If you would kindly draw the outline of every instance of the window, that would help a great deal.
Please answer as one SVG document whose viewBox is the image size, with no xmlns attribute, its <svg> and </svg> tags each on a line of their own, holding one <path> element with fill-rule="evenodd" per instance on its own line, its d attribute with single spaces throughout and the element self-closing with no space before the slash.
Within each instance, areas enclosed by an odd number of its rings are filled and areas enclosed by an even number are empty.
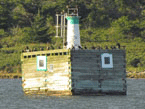
<svg viewBox="0 0 145 109">
<path fill-rule="evenodd" d="M 110 57 L 104 57 L 105 63 L 106 64 L 110 64 Z"/>
<path fill-rule="evenodd" d="M 60 55 L 62 55 L 62 52 L 60 52 Z"/>
<path fill-rule="evenodd" d="M 44 60 L 39 60 L 39 67 L 44 67 Z"/>
<path fill-rule="evenodd" d="M 50 56 L 50 53 L 48 53 L 47 56 Z"/>
<path fill-rule="evenodd" d="M 37 71 L 46 71 L 47 69 L 47 57 L 45 56 L 37 56 Z"/>
<path fill-rule="evenodd" d="M 28 58 L 31 58 L 31 55 L 28 55 Z"/>
<path fill-rule="evenodd" d="M 32 57 L 36 57 L 36 55 L 32 55 Z"/>
<path fill-rule="evenodd" d="M 64 55 L 67 55 L 67 52 L 63 52 Z"/>
<path fill-rule="evenodd" d="M 103 53 L 101 56 L 102 66 L 102 68 L 113 68 L 113 65 L 112 54 L 107 53 Z"/>
<path fill-rule="evenodd" d="M 48 71 L 53 72 L 53 64 L 50 64 L 50 70 Z"/>
<path fill-rule="evenodd" d="M 55 53 L 55 56 L 59 55 L 57 54 L 59 53 Z"/>
</svg>

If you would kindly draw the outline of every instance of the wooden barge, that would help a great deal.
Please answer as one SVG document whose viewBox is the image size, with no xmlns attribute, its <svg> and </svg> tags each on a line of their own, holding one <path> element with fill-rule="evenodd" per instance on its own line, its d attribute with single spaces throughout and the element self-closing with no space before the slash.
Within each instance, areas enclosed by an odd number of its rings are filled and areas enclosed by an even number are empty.
<svg viewBox="0 0 145 109">
<path fill-rule="evenodd" d="M 125 54 L 125 50 L 78 50 L 62 49 L 58 49 L 56 50 L 39 51 L 35 52 L 28 52 L 22 53 L 21 57 L 22 65 L 22 85 L 23 89 L 26 94 L 42 94 L 53 95 L 57 94 L 62 95 L 73 95 L 90 94 L 88 95 L 97 94 L 119 94 L 126 95 L 127 90 L 126 85 L 126 69 Z"/>
</svg>

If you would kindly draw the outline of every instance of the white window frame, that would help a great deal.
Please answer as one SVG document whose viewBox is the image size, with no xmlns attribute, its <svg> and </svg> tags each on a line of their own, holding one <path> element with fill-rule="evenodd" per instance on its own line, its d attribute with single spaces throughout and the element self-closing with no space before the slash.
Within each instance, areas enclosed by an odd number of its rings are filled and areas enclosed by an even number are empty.
<svg viewBox="0 0 145 109">
<path fill-rule="evenodd" d="M 113 61 L 112 54 L 108 53 L 105 53 L 101 54 L 102 67 L 103 68 L 113 68 Z M 110 64 L 105 64 L 105 57 L 109 57 L 110 59 Z"/>
</svg>

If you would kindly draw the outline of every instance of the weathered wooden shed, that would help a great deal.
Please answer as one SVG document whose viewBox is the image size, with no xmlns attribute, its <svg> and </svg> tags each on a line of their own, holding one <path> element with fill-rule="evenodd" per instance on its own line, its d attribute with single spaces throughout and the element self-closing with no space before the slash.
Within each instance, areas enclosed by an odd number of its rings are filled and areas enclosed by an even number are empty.
<svg viewBox="0 0 145 109">
<path fill-rule="evenodd" d="M 59 49 L 55 50 L 51 50 L 32 52 L 28 52 L 22 53 L 21 57 L 22 65 L 22 85 L 23 89 L 26 94 L 46 94 L 50 95 L 57 94 L 63 95 L 92 94 L 121 94 L 125 95 L 127 90 L 126 87 L 126 69 L 125 54 L 125 50 L 76 50 L 62 49 Z"/>
</svg>

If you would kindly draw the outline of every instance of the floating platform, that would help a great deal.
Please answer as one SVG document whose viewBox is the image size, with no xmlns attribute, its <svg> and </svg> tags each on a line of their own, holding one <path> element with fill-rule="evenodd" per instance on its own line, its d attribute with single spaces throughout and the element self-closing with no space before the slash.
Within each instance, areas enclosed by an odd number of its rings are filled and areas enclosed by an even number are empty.
<svg viewBox="0 0 145 109">
<path fill-rule="evenodd" d="M 26 52 L 21 54 L 22 68 L 22 83 L 23 91 L 27 94 L 36 94 L 59 95 L 80 95 L 85 94 L 89 95 L 112 94 L 116 95 L 117 94 L 126 95 L 127 90 L 126 79 L 126 67 L 125 54 L 125 50 L 76 50 L 62 49 L 58 49 L 56 50 L 39 51 L 33 52 Z"/>
</svg>

